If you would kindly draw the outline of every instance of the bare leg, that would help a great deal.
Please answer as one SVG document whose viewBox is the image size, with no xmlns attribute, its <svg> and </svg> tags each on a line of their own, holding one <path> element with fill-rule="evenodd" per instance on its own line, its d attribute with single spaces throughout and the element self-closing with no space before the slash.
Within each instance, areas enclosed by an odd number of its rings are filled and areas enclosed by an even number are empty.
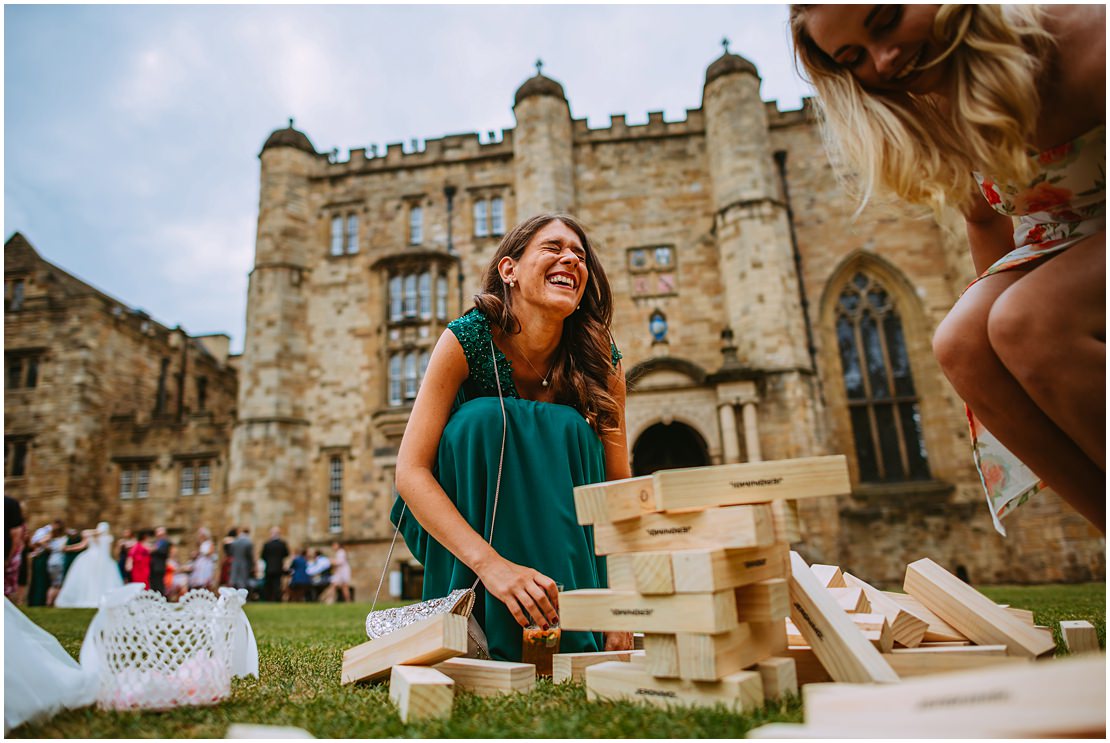
<svg viewBox="0 0 1110 743">
<path fill-rule="evenodd" d="M 991 344 L 1002 362 L 1032 399 L 1101 469 L 1105 470 L 1105 355 L 1105 234 L 1099 234 L 1087 239 L 1029 272 L 999 297 L 989 314 L 988 331 Z"/>
<path fill-rule="evenodd" d="M 968 289 L 938 328 L 934 341 L 934 350 L 945 373 L 962 399 L 966 401 L 980 420 L 999 440 L 1080 513 L 1104 533 L 1105 529 L 1105 473 L 1032 399 L 1002 362 L 990 344 L 988 333 L 988 321 L 994 302 L 1016 283 L 1031 275 L 1028 271 L 1014 270 L 984 278 Z"/>
</svg>

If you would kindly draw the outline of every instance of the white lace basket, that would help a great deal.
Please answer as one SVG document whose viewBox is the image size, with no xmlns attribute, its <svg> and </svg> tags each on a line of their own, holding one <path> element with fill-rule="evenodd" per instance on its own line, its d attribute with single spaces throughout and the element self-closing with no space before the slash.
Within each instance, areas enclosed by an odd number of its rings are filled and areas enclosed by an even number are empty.
<svg viewBox="0 0 1110 743">
<path fill-rule="evenodd" d="M 132 583 L 104 599 L 82 646 L 82 666 L 95 668 L 100 678 L 97 699 L 99 708 L 115 710 L 166 710 L 182 706 L 214 704 L 227 697 L 230 692 L 237 633 L 244 622 L 250 628 L 242 609 L 245 598 L 240 592 L 223 589 L 219 597 L 204 589 L 191 590 L 177 603 L 168 603 L 161 594 Z"/>
</svg>

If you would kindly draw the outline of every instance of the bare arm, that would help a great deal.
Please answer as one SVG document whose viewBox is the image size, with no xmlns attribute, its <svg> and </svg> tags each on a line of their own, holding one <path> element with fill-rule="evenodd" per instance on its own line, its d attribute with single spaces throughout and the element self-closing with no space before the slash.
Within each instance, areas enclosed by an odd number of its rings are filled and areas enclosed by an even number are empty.
<svg viewBox="0 0 1110 743">
<path fill-rule="evenodd" d="M 9 529 L 9 533 L 12 543 L 12 547 L 7 557 L 8 562 L 18 553 L 22 552 L 24 545 L 24 530 L 23 526 L 20 526 Z"/>
<path fill-rule="evenodd" d="M 619 405 L 618 429 L 614 431 L 608 432 L 602 436 L 606 466 L 606 480 L 624 479 L 631 476 L 631 471 L 628 454 L 625 416 L 626 384 L 622 365 L 618 364 L 616 372 L 611 379 L 609 391 Z M 604 651 L 632 650 L 633 645 L 633 635 L 628 632 L 606 632 Z"/>
<path fill-rule="evenodd" d="M 1013 221 L 1011 217 L 995 211 L 977 191 L 969 211 L 965 216 L 967 235 L 976 275 L 980 275 L 995 262 L 1015 247 L 1013 237 Z"/>
<path fill-rule="evenodd" d="M 557 592 L 554 581 L 533 569 L 510 562 L 498 554 L 466 521 L 435 479 L 432 471 L 441 437 L 459 388 L 469 373 L 465 354 L 452 331 L 443 332 L 433 351 L 398 452 L 395 486 L 408 508 L 428 534 L 474 571 L 490 593 L 503 602 L 521 626 L 527 626 L 529 614 L 538 621 L 544 616 L 553 623 L 558 618 L 554 608 Z"/>
</svg>

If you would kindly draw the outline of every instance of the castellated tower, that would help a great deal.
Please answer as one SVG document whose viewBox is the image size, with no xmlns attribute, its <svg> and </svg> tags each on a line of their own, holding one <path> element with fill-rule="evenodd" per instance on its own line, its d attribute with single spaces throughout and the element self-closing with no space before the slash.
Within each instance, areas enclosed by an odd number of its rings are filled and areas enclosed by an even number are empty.
<svg viewBox="0 0 1110 743">
<path fill-rule="evenodd" d="M 516 122 L 513 139 L 513 153 L 516 201 L 516 213 L 521 220 L 543 211 L 559 211 L 572 212 L 575 206 L 573 143 L 573 130 L 569 108 L 562 85 L 538 72 L 517 90 L 514 101 L 514 111 Z"/>
<path fill-rule="evenodd" d="M 776 167 L 766 109 L 759 92 L 760 79 L 755 65 L 743 58 L 727 51 L 707 68 L 703 97 L 707 150 L 719 268 L 723 289 L 726 333 L 731 329 L 738 366 L 763 379 L 763 399 L 758 407 L 761 428 L 789 431 L 787 437 L 775 437 L 786 444 L 769 453 L 772 458 L 782 458 L 822 449 L 818 423 L 816 375 L 809 353 L 787 205 Z M 746 406 L 745 415 L 754 415 L 754 409 Z"/>
<path fill-rule="evenodd" d="M 289 517 L 303 509 L 308 497 L 307 474 L 308 421 L 304 405 L 307 395 L 307 343 L 306 300 L 303 289 L 307 271 L 309 219 L 309 177 L 319 156 L 306 136 L 292 127 L 292 119 L 288 128 L 274 131 L 261 150 L 261 187 L 255 262 L 249 280 L 245 345 L 241 363 L 237 421 L 231 444 L 228 516 L 235 525 L 251 525 L 256 543 L 266 539 L 262 531 L 282 523 L 299 524 L 302 520 Z M 288 534 L 295 540 L 304 539 L 304 534 Z"/>
</svg>

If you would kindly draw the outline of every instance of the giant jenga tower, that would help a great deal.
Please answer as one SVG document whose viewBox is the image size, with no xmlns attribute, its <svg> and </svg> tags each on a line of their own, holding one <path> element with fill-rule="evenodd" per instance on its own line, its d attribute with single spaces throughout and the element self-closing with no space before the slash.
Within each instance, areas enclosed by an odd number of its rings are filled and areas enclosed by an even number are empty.
<svg viewBox="0 0 1110 743">
<path fill-rule="evenodd" d="M 723 703 L 740 711 L 760 707 L 766 699 L 797 691 L 793 661 L 787 655 L 786 618 L 791 615 L 789 544 L 800 540 L 796 498 L 843 494 L 850 489 L 843 455 L 781 461 L 662 471 L 653 475 L 576 488 L 575 500 L 579 523 L 594 525 L 597 553 L 607 555 L 610 589 L 570 591 L 560 594 L 560 620 L 563 630 L 643 632 L 644 654 L 631 656 L 631 662 L 601 661 L 597 653 L 584 673 L 589 698 L 645 700 L 656 704 L 711 705 Z"/>
</svg>

